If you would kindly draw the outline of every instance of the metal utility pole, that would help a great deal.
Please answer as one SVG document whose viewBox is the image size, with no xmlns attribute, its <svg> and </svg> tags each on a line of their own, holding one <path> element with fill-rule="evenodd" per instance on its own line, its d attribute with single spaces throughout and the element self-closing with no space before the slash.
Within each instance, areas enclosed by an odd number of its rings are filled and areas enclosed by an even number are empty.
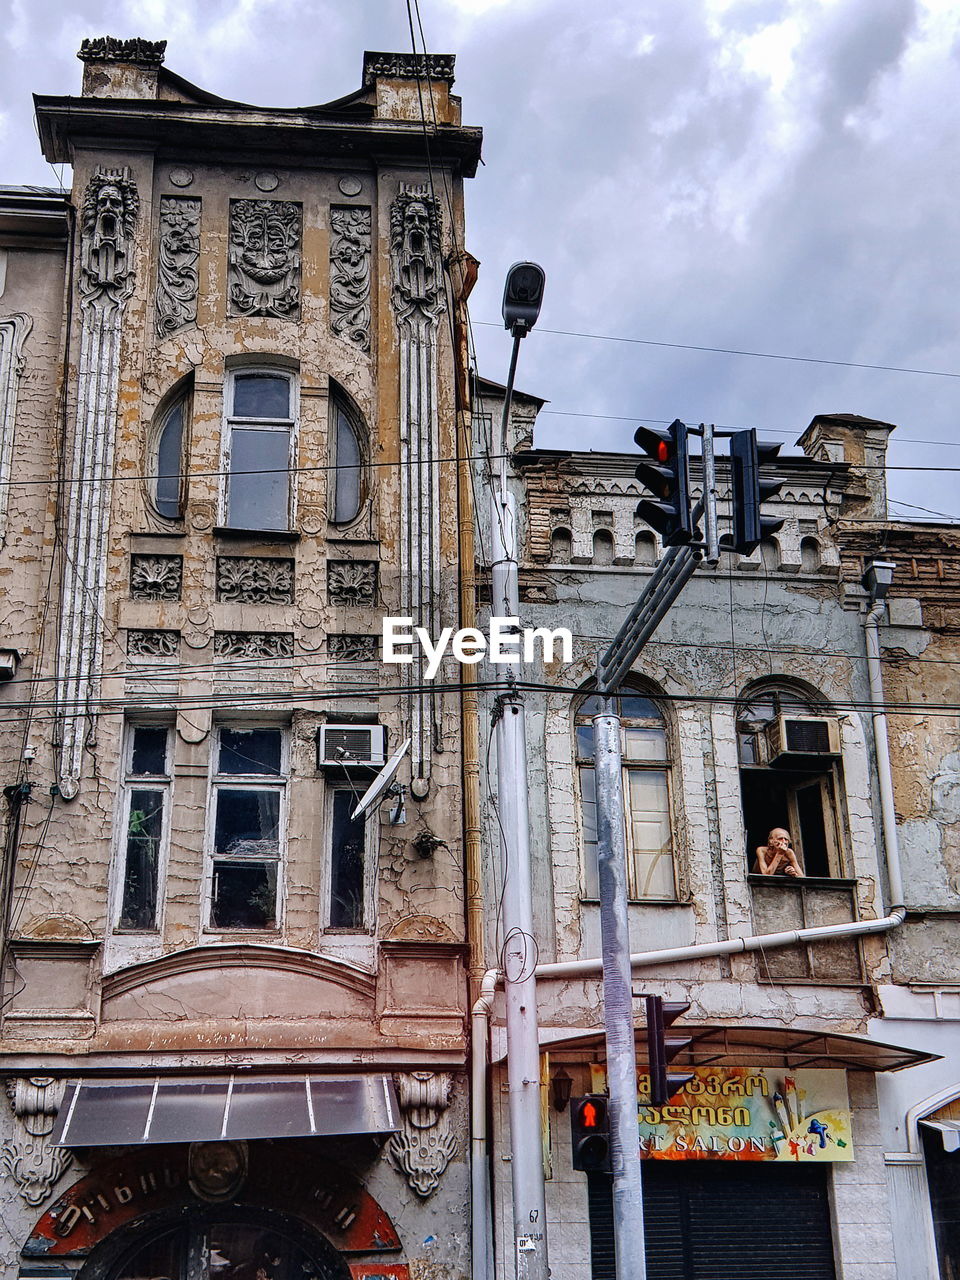
<svg viewBox="0 0 960 1280">
<path fill-rule="evenodd" d="M 533 902 L 530 858 L 525 712 L 522 696 L 516 686 L 514 666 L 519 667 L 519 653 L 516 664 L 507 666 L 507 679 L 496 699 L 495 735 L 497 770 L 497 796 L 503 876 L 502 913 L 504 936 L 502 956 L 506 1010 L 507 1057 L 516 1280 L 548 1280 L 545 1199 L 541 1129 L 539 1044 L 535 971 L 537 951 L 534 939 Z M 508 272 L 503 303 L 503 318 L 514 339 L 497 448 L 500 459 L 497 478 L 489 477 L 492 542 L 492 615 L 513 618 L 519 617 L 518 559 L 516 507 L 507 491 L 507 430 L 520 342 L 538 318 L 545 276 L 537 264 L 517 263 Z"/>
</svg>

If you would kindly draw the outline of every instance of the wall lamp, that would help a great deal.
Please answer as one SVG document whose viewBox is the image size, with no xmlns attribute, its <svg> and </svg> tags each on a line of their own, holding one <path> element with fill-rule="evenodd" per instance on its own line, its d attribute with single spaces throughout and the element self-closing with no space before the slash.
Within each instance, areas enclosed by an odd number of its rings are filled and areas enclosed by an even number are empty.
<svg viewBox="0 0 960 1280">
<path fill-rule="evenodd" d="M 559 1112 L 565 1111 L 572 1093 L 573 1079 L 562 1067 L 553 1077 L 551 1083 L 551 1092 L 554 1109 Z"/>
<path fill-rule="evenodd" d="M 861 584 L 868 593 L 871 604 L 884 600 L 891 585 L 896 567 L 896 563 L 882 560 L 871 560 L 867 565 L 861 579 Z"/>
</svg>

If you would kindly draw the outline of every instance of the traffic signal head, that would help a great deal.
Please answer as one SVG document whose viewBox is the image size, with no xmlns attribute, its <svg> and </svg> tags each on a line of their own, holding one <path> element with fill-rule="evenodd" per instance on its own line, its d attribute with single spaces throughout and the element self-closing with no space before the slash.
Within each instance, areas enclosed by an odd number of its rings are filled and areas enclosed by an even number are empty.
<svg viewBox="0 0 960 1280">
<path fill-rule="evenodd" d="M 635 513 L 659 533 L 665 546 L 689 543 L 694 535 L 691 513 L 687 425 L 676 419 L 666 431 L 645 427 L 637 428 L 634 441 L 647 455 L 647 460 L 637 464 L 635 475 L 654 498 L 641 500 Z"/>
<path fill-rule="evenodd" d="M 762 503 L 777 494 L 783 486 L 783 482 L 763 478 L 760 469 L 763 463 L 774 461 L 781 447 L 779 443 L 758 441 L 754 429 L 733 433 L 730 444 L 733 533 L 720 542 L 743 555 L 751 554 L 763 539 L 778 531 L 783 526 L 784 520 L 763 516 Z"/>
<path fill-rule="evenodd" d="M 586 1172 L 612 1172 L 609 1124 L 609 1102 L 605 1095 L 587 1095 L 571 1100 L 572 1165 L 574 1169 Z"/>
<path fill-rule="evenodd" d="M 670 1073 L 667 1069 L 669 1062 L 692 1043 L 689 1036 L 667 1035 L 666 1031 L 674 1021 L 689 1009 L 689 1003 L 664 1001 L 662 997 L 649 995 L 645 997 L 646 1011 L 648 1060 L 650 1084 L 650 1105 L 656 1107 L 664 1106 L 692 1077 L 692 1073 Z"/>
</svg>

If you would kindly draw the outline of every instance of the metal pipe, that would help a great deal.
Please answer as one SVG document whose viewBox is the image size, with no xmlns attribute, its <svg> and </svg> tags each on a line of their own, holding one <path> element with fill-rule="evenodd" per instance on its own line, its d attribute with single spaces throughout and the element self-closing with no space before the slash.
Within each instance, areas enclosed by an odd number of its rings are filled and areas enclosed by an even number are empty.
<svg viewBox="0 0 960 1280">
<path fill-rule="evenodd" d="M 901 909 L 904 902 L 904 894 L 890 759 L 880 656 L 879 623 L 885 608 L 885 601 L 881 598 L 874 601 L 864 621 L 867 660 L 873 718 L 874 743 L 881 803 L 881 817 L 890 904 L 891 909 Z"/>
<path fill-rule="evenodd" d="M 478 997 L 471 1010 L 471 1164 L 470 1169 L 472 1218 L 471 1231 L 472 1280 L 493 1280 L 492 1217 L 490 1205 L 487 1139 L 487 1065 L 489 1054 L 489 1026 L 496 987 L 501 975 L 498 969 L 488 969 L 483 976 Z"/>
<path fill-rule="evenodd" d="M 629 928 L 620 717 L 613 710 L 613 699 L 605 699 L 604 712 L 593 718 L 603 995 L 613 1186 L 613 1228 L 617 1280 L 646 1280 L 642 1179 L 637 1126 L 637 1082 L 629 943 Z"/>
<path fill-rule="evenodd" d="M 700 561 L 699 551 L 690 551 L 689 556 L 682 561 L 668 582 L 662 596 L 657 602 L 657 611 L 643 625 L 617 659 L 615 665 L 601 667 L 598 672 L 603 691 L 615 690 L 629 671 L 643 646 L 659 625 L 665 614 L 696 570 Z"/>
<path fill-rule="evenodd" d="M 708 565 L 715 566 L 719 560 L 719 542 L 716 503 L 716 473 L 714 439 L 714 426 L 710 424 L 701 424 L 702 441 L 703 491 L 705 549 L 705 558 Z"/>
</svg>

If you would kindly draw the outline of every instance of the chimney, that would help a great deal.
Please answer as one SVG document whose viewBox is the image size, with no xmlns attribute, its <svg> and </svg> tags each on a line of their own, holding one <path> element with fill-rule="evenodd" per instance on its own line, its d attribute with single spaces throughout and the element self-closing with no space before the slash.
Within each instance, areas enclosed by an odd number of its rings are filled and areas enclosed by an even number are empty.
<svg viewBox="0 0 960 1280">
<path fill-rule="evenodd" d="M 854 414 L 838 413 L 815 416 L 797 443 L 808 457 L 825 462 L 844 462 L 852 466 L 851 484 L 847 489 L 844 502 L 845 512 L 853 518 L 887 520 L 886 456 L 889 434 L 897 428 L 892 424 Z"/>
<path fill-rule="evenodd" d="M 164 56 L 166 41 L 153 42 L 138 38 L 123 40 L 108 36 L 92 39 L 84 39 L 77 56 L 84 64 L 82 95 L 91 97 L 131 99 L 156 99 L 158 74 Z"/>
</svg>

